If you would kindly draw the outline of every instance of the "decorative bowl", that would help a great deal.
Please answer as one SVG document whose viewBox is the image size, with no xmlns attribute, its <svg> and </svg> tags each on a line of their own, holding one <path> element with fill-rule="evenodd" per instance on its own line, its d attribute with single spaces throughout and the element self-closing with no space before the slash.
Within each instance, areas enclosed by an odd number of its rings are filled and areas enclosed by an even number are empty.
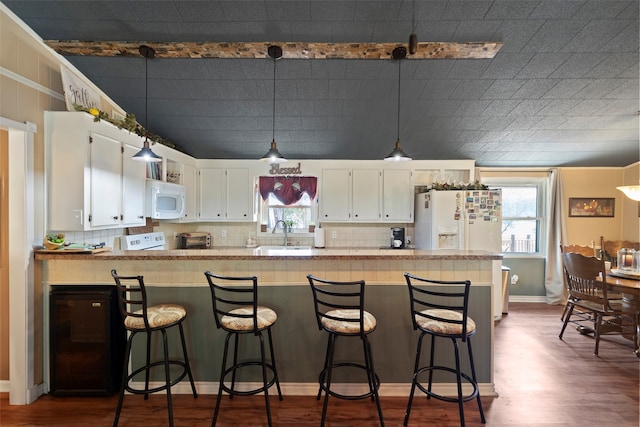
<svg viewBox="0 0 640 427">
<path fill-rule="evenodd" d="M 64 244 L 64 242 L 58 243 L 53 242 L 46 239 L 45 239 L 43 243 L 44 247 L 51 250 L 60 249 Z"/>
</svg>

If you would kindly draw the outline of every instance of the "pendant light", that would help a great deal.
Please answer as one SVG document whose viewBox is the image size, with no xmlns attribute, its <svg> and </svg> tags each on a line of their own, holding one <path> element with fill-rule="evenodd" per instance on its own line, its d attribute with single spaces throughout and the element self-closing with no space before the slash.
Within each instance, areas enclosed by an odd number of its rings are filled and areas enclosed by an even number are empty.
<svg viewBox="0 0 640 427">
<path fill-rule="evenodd" d="M 273 101 L 272 136 L 272 142 L 269 151 L 259 160 L 272 163 L 282 163 L 288 160 L 282 156 L 277 149 L 275 138 L 275 98 L 276 94 L 275 90 L 276 74 L 276 60 L 282 56 L 282 51 L 281 47 L 272 44 L 268 49 L 268 54 L 273 60 Z"/>
<path fill-rule="evenodd" d="M 401 149 L 400 142 L 400 85 L 401 67 L 400 69 L 401 60 L 406 57 L 407 51 L 404 46 L 399 46 L 394 49 L 392 53 L 392 58 L 398 61 L 398 97 L 397 120 L 397 139 L 394 150 L 388 155 L 383 160 L 390 161 L 408 161 L 412 159 Z"/>
<path fill-rule="evenodd" d="M 148 60 L 155 57 L 155 52 L 153 48 L 142 44 L 139 48 L 140 54 L 145 57 L 145 127 L 148 127 Z M 158 162 L 162 161 L 162 158 L 155 154 L 149 147 L 148 134 L 148 129 L 145 134 L 145 138 L 142 149 L 131 158 L 134 160 L 149 162 Z"/>
<path fill-rule="evenodd" d="M 640 201 L 640 185 L 629 185 L 627 186 L 622 186 L 616 187 L 617 189 L 621 191 L 629 198 L 635 201 Z"/>
</svg>

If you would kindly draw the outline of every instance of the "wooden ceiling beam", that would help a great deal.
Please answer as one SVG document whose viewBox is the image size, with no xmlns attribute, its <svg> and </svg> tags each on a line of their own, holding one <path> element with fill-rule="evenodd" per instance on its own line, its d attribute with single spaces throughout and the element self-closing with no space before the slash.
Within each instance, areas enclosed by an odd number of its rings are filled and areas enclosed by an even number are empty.
<svg viewBox="0 0 640 427">
<path fill-rule="evenodd" d="M 139 46 L 144 44 L 153 48 L 157 58 L 237 58 L 241 59 L 256 58 L 270 58 L 267 52 L 269 45 L 279 45 L 283 50 L 283 58 L 298 59 L 392 59 L 392 50 L 403 43 L 309 43 L 287 42 L 231 42 L 227 43 L 207 42 L 176 42 L 162 43 L 106 41 L 69 41 L 47 40 L 46 44 L 60 54 L 66 56 L 89 56 L 112 57 L 124 56 L 139 57 Z M 470 42 L 466 43 L 444 42 L 420 42 L 414 55 L 407 55 L 406 59 L 492 59 L 502 46 L 502 42 Z"/>
</svg>

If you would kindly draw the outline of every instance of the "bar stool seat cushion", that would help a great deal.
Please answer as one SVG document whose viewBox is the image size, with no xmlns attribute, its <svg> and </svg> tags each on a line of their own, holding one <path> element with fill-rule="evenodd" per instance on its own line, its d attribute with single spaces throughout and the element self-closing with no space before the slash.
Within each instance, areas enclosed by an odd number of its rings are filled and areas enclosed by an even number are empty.
<svg viewBox="0 0 640 427">
<path fill-rule="evenodd" d="M 170 325 L 177 322 L 186 317 L 186 311 L 184 307 L 176 304 L 160 304 L 147 308 L 149 326 L 152 328 L 156 328 Z M 145 326 L 143 317 L 139 317 L 127 316 L 124 321 L 125 327 L 134 330 L 144 330 Z M 142 309 L 134 312 L 134 314 L 143 314 Z"/>
<path fill-rule="evenodd" d="M 223 328 L 227 330 L 242 331 L 250 331 L 254 329 L 253 317 L 237 317 L 233 315 L 252 315 L 253 311 L 252 305 L 235 309 L 229 312 L 231 315 L 223 316 L 220 321 Z M 275 311 L 267 307 L 261 306 L 257 306 L 257 324 L 259 331 L 269 327 L 275 323 L 277 319 L 277 315 Z"/>
<path fill-rule="evenodd" d="M 416 322 L 421 329 L 444 335 L 462 335 L 462 325 L 461 325 L 415 315 Z M 421 311 L 420 313 L 430 316 L 444 319 L 462 321 L 462 313 L 450 310 L 442 309 L 430 309 Z M 469 317 L 467 317 L 467 334 L 472 334 L 476 328 L 475 322 Z"/>
<path fill-rule="evenodd" d="M 321 321 L 323 327 L 328 330 L 338 333 L 347 334 L 360 334 L 360 327 L 359 322 L 354 322 L 334 320 L 326 317 L 323 317 Z M 360 315 L 360 311 L 357 309 L 338 309 L 328 311 L 324 314 L 328 316 L 345 318 L 350 319 L 358 319 Z M 373 331 L 376 327 L 376 320 L 374 316 L 365 310 L 363 313 L 364 322 L 363 326 L 365 334 Z"/>
</svg>

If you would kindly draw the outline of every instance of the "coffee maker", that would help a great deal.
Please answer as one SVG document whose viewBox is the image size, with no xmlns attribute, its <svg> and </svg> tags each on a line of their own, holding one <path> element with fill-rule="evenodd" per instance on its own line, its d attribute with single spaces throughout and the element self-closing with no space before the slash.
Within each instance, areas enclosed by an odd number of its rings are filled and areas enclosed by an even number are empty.
<svg viewBox="0 0 640 427">
<path fill-rule="evenodd" d="M 392 227 L 391 230 L 391 248 L 396 249 L 403 249 L 405 246 L 405 227 Z"/>
</svg>

